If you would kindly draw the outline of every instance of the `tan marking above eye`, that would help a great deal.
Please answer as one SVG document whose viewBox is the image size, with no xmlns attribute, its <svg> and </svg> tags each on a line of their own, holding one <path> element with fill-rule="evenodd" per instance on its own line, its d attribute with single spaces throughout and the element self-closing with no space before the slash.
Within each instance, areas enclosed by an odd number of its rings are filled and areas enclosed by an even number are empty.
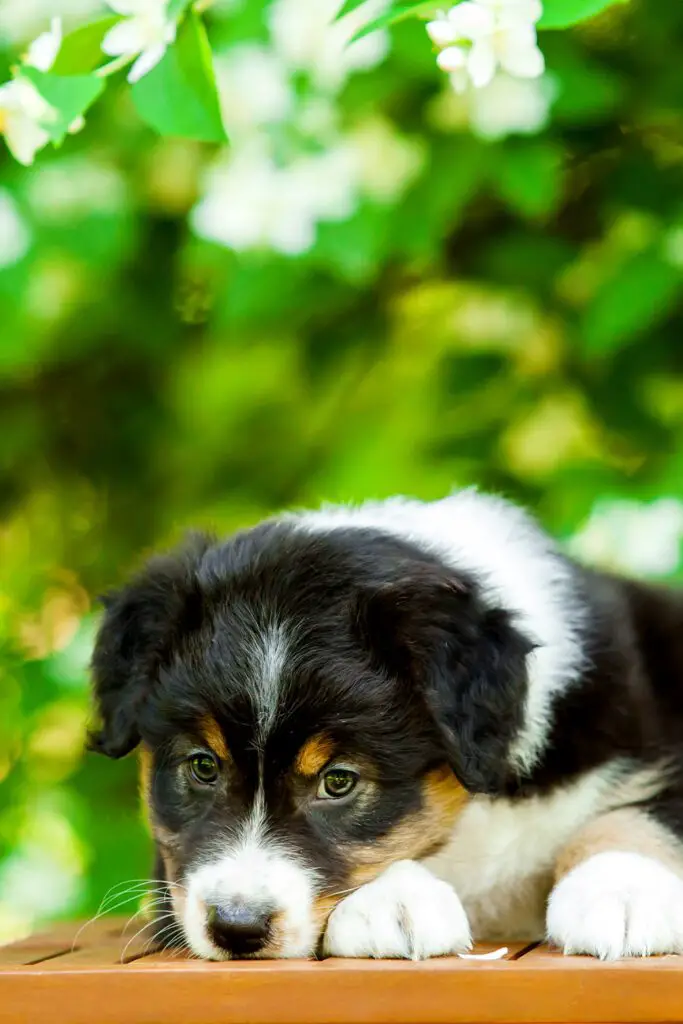
<svg viewBox="0 0 683 1024">
<path fill-rule="evenodd" d="M 319 734 L 310 738 L 301 748 L 296 758 L 295 767 L 296 772 L 302 775 L 310 777 L 317 775 L 329 761 L 334 751 L 334 746 L 330 738 L 323 734 Z"/>
<path fill-rule="evenodd" d="M 210 716 L 205 716 L 200 723 L 200 728 L 201 734 L 207 745 L 214 754 L 222 761 L 227 761 L 230 756 L 224 736 L 217 722 Z"/>
</svg>

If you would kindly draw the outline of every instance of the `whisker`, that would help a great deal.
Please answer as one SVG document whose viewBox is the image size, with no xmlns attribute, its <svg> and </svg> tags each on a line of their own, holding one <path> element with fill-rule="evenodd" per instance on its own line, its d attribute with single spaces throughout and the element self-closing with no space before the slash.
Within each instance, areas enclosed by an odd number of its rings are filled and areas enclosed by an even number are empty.
<svg viewBox="0 0 683 1024">
<path fill-rule="evenodd" d="M 123 964 L 125 960 L 128 949 L 135 940 L 142 936 L 146 929 L 148 929 L 152 926 L 151 922 L 145 922 L 141 928 L 128 940 L 121 953 L 120 962 Z M 155 936 L 150 937 L 154 940 Z"/>
<path fill-rule="evenodd" d="M 76 933 L 73 940 L 71 950 L 74 951 L 77 943 L 85 929 L 101 918 L 124 906 L 133 899 L 142 897 L 146 895 L 164 897 L 169 897 L 169 884 L 166 880 L 158 879 L 142 880 L 141 878 L 118 883 L 110 888 L 103 898 L 96 913 L 82 924 Z M 186 887 L 180 883 L 173 884 L 186 891 Z"/>
<path fill-rule="evenodd" d="M 347 889 L 334 892 L 325 892 L 321 893 L 321 897 L 331 898 L 336 896 L 340 896 L 349 894 L 354 892 L 361 888 L 362 888 L 362 884 Z"/>
</svg>

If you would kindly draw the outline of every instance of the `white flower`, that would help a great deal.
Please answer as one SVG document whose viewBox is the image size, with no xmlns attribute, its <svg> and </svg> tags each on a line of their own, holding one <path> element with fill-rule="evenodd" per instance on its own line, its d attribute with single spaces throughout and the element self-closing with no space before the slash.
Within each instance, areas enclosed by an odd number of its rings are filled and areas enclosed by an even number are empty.
<svg viewBox="0 0 683 1024">
<path fill-rule="evenodd" d="M 547 124 L 551 105 L 556 95 L 555 83 L 546 76 L 534 80 L 515 78 L 504 73 L 498 73 L 488 85 L 480 89 L 471 89 L 467 95 L 469 124 L 474 134 L 486 140 L 496 140 L 515 134 L 531 135 L 541 131 Z"/>
<path fill-rule="evenodd" d="M 437 60 L 439 67 L 450 74 L 455 90 L 463 93 L 470 82 L 477 88 L 482 88 L 492 81 L 498 68 L 515 77 L 536 78 L 542 74 L 545 66 L 543 56 L 537 44 L 535 23 L 543 12 L 540 0 L 466 0 L 427 24 L 427 31 L 432 41 L 440 50 Z"/>
<path fill-rule="evenodd" d="M 294 95 L 286 69 L 273 50 L 255 43 L 246 43 L 232 47 L 228 53 L 215 59 L 217 85 L 224 122 L 231 138 L 258 130 L 267 125 L 282 122 L 290 116 L 294 102 Z"/>
<path fill-rule="evenodd" d="M 191 222 L 194 230 L 200 236 L 238 251 L 262 248 L 274 250 L 292 256 L 306 252 L 314 245 L 317 222 L 345 219 L 353 212 L 357 198 L 357 165 L 353 148 L 342 142 L 335 147 L 320 153 L 299 157 L 286 166 L 276 165 L 262 136 L 257 136 L 229 152 L 214 166 L 209 175 L 204 196 L 192 211 Z"/>
<path fill-rule="evenodd" d="M 267 14 L 273 44 L 283 60 L 293 71 L 308 71 L 316 86 L 336 92 L 353 71 L 375 67 L 388 52 L 388 34 L 384 30 L 375 31 L 356 41 L 351 41 L 357 31 L 386 9 L 389 0 L 368 0 L 339 20 L 334 20 L 344 0 L 273 0 Z"/>
<path fill-rule="evenodd" d="M 51 22 L 50 30 L 39 35 L 30 45 L 24 63 L 43 72 L 49 72 L 53 66 L 55 62 L 62 44 L 62 22 L 60 17 L 53 17 Z"/>
<path fill-rule="evenodd" d="M 0 134 L 4 135 L 7 146 L 15 158 L 26 167 L 32 164 L 38 151 L 46 146 L 50 139 L 50 134 L 43 125 L 55 118 L 55 111 L 42 97 L 32 83 L 26 79 L 19 77 L 0 86 Z"/>
<path fill-rule="evenodd" d="M 102 52 L 114 57 L 137 57 L 128 75 L 128 81 L 135 84 L 161 61 L 169 45 L 175 41 L 177 30 L 176 21 L 168 16 L 168 0 L 106 0 L 107 4 L 115 13 L 125 16 L 124 20 L 112 28 L 105 36 L 102 43 Z"/>
<path fill-rule="evenodd" d="M 28 228 L 11 194 L 5 188 L 0 188 L 0 269 L 13 265 L 20 261 L 27 252 L 31 243 L 31 236 Z"/>
<path fill-rule="evenodd" d="M 45 125 L 57 119 L 57 112 L 41 95 L 31 81 L 19 74 L 15 79 L 0 86 L 0 134 L 4 134 L 7 146 L 18 161 L 27 166 L 32 164 L 38 151 L 46 146 L 50 140 L 50 134 Z M 62 43 L 62 24 L 60 16 L 51 20 L 51 28 L 37 37 L 29 47 L 23 64 L 48 73 L 55 63 Z M 85 124 L 84 117 L 78 116 L 69 127 L 68 132 L 73 134 L 81 130 Z"/>
</svg>

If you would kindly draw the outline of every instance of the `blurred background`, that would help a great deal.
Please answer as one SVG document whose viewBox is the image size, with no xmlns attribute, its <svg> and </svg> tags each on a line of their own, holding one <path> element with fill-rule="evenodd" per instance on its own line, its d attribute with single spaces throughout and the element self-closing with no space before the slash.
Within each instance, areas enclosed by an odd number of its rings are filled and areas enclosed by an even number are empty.
<svg viewBox="0 0 683 1024">
<path fill-rule="evenodd" d="M 100 592 L 117 583 L 153 548 L 170 544 L 190 524 L 228 533 L 285 506 L 407 493 L 429 500 L 473 482 L 527 505 L 570 550 L 594 563 L 660 579 L 680 577 L 683 503 L 683 4 L 631 0 L 570 31 L 541 33 L 548 73 L 537 81 L 499 77 L 477 94 L 455 95 L 420 23 L 406 22 L 347 46 L 355 19 L 330 25 L 340 0 L 219 0 L 207 13 L 230 148 L 159 139 L 141 124 L 124 89 L 111 88 L 89 117 L 87 130 L 25 169 L 0 152 L 0 941 L 21 936 L 45 920 L 93 914 L 111 886 L 149 871 L 149 844 L 136 807 L 136 762 L 112 763 L 82 752 L 89 710 L 87 667 Z M 79 22 L 99 7 L 91 0 L 0 0 L 0 80 L 5 80 L 12 57 L 58 13 Z"/>
</svg>

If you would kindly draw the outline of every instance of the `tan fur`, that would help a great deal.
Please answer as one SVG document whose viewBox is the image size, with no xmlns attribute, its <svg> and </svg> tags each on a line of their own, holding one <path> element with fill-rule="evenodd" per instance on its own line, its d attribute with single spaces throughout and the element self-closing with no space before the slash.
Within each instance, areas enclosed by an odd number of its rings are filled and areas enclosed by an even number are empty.
<svg viewBox="0 0 683 1024">
<path fill-rule="evenodd" d="M 320 931 L 324 929 L 328 917 L 337 904 L 352 891 L 376 878 L 393 863 L 406 859 L 419 859 L 437 850 L 449 837 L 455 819 L 470 798 L 448 767 L 442 766 L 425 776 L 422 787 L 423 799 L 421 808 L 397 824 L 391 831 L 372 843 L 356 844 L 344 848 L 343 853 L 353 867 L 344 886 L 338 892 L 321 895 L 316 899 L 313 912 Z"/>
<path fill-rule="evenodd" d="M 399 822 L 395 828 L 373 843 L 354 846 L 349 853 L 349 858 L 356 866 L 351 875 L 351 884 L 358 885 L 370 881 L 396 861 L 407 859 L 419 859 L 435 852 L 449 837 L 454 821 L 469 799 L 468 795 L 449 769 L 444 766 L 429 773 L 423 781 L 423 805 L 418 811 Z"/>
<path fill-rule="evenodd" d="M 200 724 L 201 733 L 210 750 L 221 760 L 225 762 L 229 759 L 229 753 L 224 736 L 217 722 L 209 716 L 205 716 L 202 720 Z"/>
<path fill-rule="evenodd" d="M 150 795 L 151 776 L 153 765 L 153 756 L 150 750 L 141 746 L 139 753 L 139 794 L 141 800 L 146 807 L 149 803 Z"/>
<path fill-rule="evenodd" d="M 309 739 L 300 750 L 295 763 L 295 771 L 302 775 L 311 777 L 317 775 L 325 766 L 331 758 L 334 748 L 331 740 L 322 733 Z"/>
<path fill-rule="evenodd" d="M 683 878 L 683 844 L 665 827 L 647 815 L 643 810 L 635 808 L 625 808 L 603 815 L 586 825 L 561 852 L 555 863 L 555 878 L 556 882 L 578 865 L 594 855 L 605 852 L 631 852 L 655 859 Z"/>
<path fill-rule="evenodd" d="M 147 748 L 141 747 L 139 751 L 138 762 L 139 769 L 138 778 L 138 787 L 140 803 L 140 811 L 143 822 L 148 832 L 151 831 L 150 808 L 150 801 L 151 779 L 153 767 L 153 755 Z"/>
<path fill-rule="evenodd" d="M 319 896 L 314 901 L 312 910 L 312 914 L 316 929 L 318 935 L 322 935 L 329 917 L 331 913 L 337 905 L 345 896 L 350 894 L 348 886 L 340 893 Z"/>
</svg>

